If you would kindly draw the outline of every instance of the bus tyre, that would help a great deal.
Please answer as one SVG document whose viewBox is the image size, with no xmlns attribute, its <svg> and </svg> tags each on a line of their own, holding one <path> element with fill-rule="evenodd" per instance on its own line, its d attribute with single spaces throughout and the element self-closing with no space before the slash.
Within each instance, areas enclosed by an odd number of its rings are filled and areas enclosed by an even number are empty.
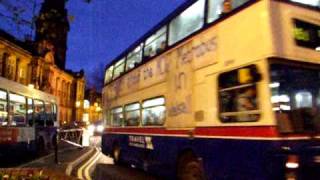
<svg viewBox="0 0 320 180">
<path fill-rule="evenodd" d="M 112 153 L 112 157 L 114 161 L 114 164 L 119 165 L 120 164 L 120 160 L 121 150 L 119 146 L 120 145 L 115 145 L 113 148 Z"/>
<path fill-rule="evenodd" d="M 177 174 L 177 178 L 180 180 L 205 180 L 203 170 L 200 161 L 191 153 L 186 153 L 180 157 L 178 161 Z"/>
</svg>

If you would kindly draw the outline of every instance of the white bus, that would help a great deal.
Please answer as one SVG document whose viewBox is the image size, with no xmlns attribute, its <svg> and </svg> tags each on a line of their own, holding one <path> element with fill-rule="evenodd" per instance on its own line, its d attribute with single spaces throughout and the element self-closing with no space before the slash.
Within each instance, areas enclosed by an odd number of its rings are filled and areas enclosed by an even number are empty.
<svg viewBox="0 0 320 180">
<path fill-rule="evenodd" d="M 33 153 L 38 152 L 42 153 L 48 148 L 52 147 L 55 139 L 58 125 L 57 116 L 57 101 L 55 96 L 43 92 L 7 79 L 0 77 L 0 159 L 6 159 L 10 161 L 10 159 L 22 156 L 30 156 L 26 152 Z"/>
</svg>

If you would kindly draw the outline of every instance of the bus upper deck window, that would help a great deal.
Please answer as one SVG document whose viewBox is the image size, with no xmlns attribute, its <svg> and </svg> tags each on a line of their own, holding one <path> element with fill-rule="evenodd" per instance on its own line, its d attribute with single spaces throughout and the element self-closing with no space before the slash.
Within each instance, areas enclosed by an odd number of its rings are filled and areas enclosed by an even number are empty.
<svg viewBox="0 0 320 180">
<path fill-rule="evenodd" d="M 198 30 L 203 27 L 204 21 L 204 14 L 205 0 L 199 0 L 189 7 L 174 19 L 170 22 L 169 33 L 169 45 L 171 45 L 181 40 L 194 32 Z"/>
<path fill-rule="evenodd" d="M 7 106 L 7 92 L 0 90 L 0 126 L 4 126 L 8 125 L 8 114 L 7 109 L 8 111 Z"/>
<path fill-rule="evenodd" d="M 111 66 L 106 70 L 105 75 L 105 84 L 111 81 L 112 79 L 113 70 L 113 66 Z"/>
<path fill-rule="evenodd" d="M 140 63 L 141 63 L 142 59 L 142 44 L 140 45 L 133 50 L 133 51 L 129 53 L 127 57 L 126 70 L 127 71 L 134 68 L 135 67 Z"/>
<path fill-rule="evenodd" d="M 208 5 L 208 15 L 207 22 L 210 23 L 218 19 L 225 14 L 241 6 L 247 2 L 249 2 L 249 0 L 209 0 Z"/>
<path fill-rule="evenodd" d="M 124 71 L 125 63 L 125 58 L 124 58 L 120 60 L 114 65 L 113 78 L 114 79 L 115 79 L 121 75 Z"/>
<path fill-rule="evenodd" d="M 145 41 L 144 56 L 145 57 L 147 58 L 152 57 L 162 52 L 166 47 L 166 38 L 167 26 L 164 26 L 154 34 L 151 36 Z"/>
</svg>

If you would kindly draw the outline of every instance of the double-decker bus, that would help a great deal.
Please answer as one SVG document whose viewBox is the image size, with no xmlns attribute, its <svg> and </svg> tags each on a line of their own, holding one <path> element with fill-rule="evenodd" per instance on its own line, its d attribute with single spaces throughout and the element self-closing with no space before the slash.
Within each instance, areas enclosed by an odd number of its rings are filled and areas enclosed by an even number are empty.
<svg viewBox="0 0 320 180">
<path fill-rule="evenodd" d="M 320 4 L 318 0 L 206 0 L 196 0 L 188 3 L 179 8 L 105 67 L 105 86 L 103 90 L 103 109 L 106 126 L 102 139 L 102 151 L 114 158 L 115 163 L 125 163 L 165 178 L 196 179 L 320 179 L 320 141 L 319 136 L 320 116 Z"/>
<path fill-rule="evenodd" d="M 32 157 L 37 153 L 43 154 L 46 150 L 54 145 L 55 141 L 58 123 L 57 120 L 57 106 L 56 97 L 35 89 L 32 87 L 26 86 L 10 80 L 0 77 L 0 156 L 1 162 L 17 162 L 16 160 L 20 158 Z M 6 164 L 1 164 L 1 166 Z"/>
</svg>

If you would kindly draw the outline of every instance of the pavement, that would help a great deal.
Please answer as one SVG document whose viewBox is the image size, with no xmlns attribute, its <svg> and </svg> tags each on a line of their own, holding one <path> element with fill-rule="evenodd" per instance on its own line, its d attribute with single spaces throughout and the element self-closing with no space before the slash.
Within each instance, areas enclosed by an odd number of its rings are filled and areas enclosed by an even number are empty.
<svg viewBox="0 0 320 180">
<path fill-rule="evenodd" d="M 90 151 L 93 151 L 93 147 L 85 147 L 81 148 L 64 142 L 59 143 L 59 147 L 63 147 L 58 152 L 58 163 L 55 162 L 55 155 L 53 152 L 48 155 L 35 160 L 19 166 L 19 168 L 45 168 L 49 169 L 53 171 L 65 173 L 68 174 L 65 172 L 69 169 L 70 173 L 75 167 L 72 167 L 72 165 L 75 166 L 78 164 L 74 164 L 75 162 L 86 154 L 89 154 Z M 86 157 L 81 160 L 86 161 Z M 76 163 L 80 163 L 83 161 L 80 161 Z"/>
<path fill-rule="evenodd" d="M 30 162 L 19 166 L 19 168 L 43 168 L 58 172 L 63 173 L 70 176 L 70 178 L 92 180 L 90 179 L 99 180 L 154 180 L 159 179 L 147 174 L 140 170 L 132 168 L 128 166 L 118 166 L 113 164 L 113 159 L 103 154 L 100 149 L 100 143 L 101 139 L 95 137 L 91 138 L 90 147 L 80 147 L 76 145 L 71 142 L 65 142 L 61 141 L 59 145 L 60 149 L 58 155 L 59 164 L 55 163 L 55 154 L 53 153 Z"/>
</svg>

